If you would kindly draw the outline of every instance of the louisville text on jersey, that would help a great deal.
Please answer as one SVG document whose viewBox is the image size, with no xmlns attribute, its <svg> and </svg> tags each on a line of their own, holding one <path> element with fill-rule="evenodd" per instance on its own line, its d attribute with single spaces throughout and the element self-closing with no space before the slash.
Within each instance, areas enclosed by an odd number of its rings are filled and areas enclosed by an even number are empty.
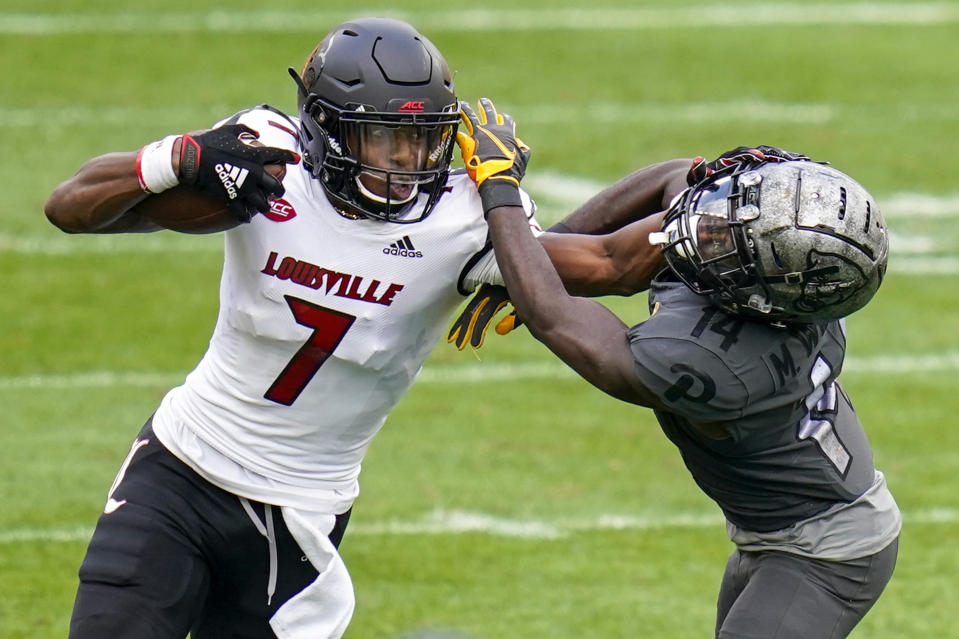
<svg viewBox="0 0 959 639">
<path fill-rule="evenodd" d="M 392 304 L 396 294 L 404 288 L 403 284 L 392 283 L 385 285 L 377 279 L 364 284 L 364 277 L 356 275 L 334 271 L 288 256 L 279 259 L 278 252 L 272 251 L 268 256 L 262 273 L 283 280 L 288 280 L 297 284 L 317 290 L 324 289 L 326 294 L 388 306 Z"/>
</svg>

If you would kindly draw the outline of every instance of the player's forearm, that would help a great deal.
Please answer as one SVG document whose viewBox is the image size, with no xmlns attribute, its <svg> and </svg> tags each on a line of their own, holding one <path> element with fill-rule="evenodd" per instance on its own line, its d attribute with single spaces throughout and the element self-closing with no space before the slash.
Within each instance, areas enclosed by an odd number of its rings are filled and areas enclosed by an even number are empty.
<svg viewBox="0 0 959 639">
<path fill-rule="evenodd" d="M 578 234 L 567 234 L 545 233 L 537 238 L 545 250 L 554 268 L 559 275 L 567 291 L 572 295 L 590 297 L 617 294 L 613 289 L 615 276 L 609 272 L 607 256 L 601 237 Z M 501 252 L 497 249 L 497 261 Z"/>
<path fill-rule="evenodd" d="M 615 232 L 602 237 L 603 245 L 608 256 L 608 268 L 611 272 L 610 287 L 619 295 L 630 295 L 647 290 L 653 277 L 666 266 L 660 246 L 649 244 L 649 233 L 660 230 L 664 215 L 660 212 L 636 221 Z"/>
<path fill-rule="evenodd" d="M 597 194 L 560 222 L 558 228 L 550 230 L 589 234 L 599 234 L 612 232 L 632 222 L 665 209 L 673 197 L 686 187 L 686 177 L 690 164 L 689 159 L 677 159 L 663 162 L 640 169 L 622 178 Z"/>
<path fill-rule="evenodd" d="M 631 267 L 623 261 L 617 262 L 609 251 L 605 236 L 569 234 L 543 233 L 538 239 L 563 283 L 567 292 L 573 296 L 594 297 L 612 295 L 629 295 L 638 291 L 630 284 L 634 277 L 625 270 Z M 496 251 L 499 260 L 500 251 Z"/>
<path fill-rule="evenodd" d="M 529 230 L 524 211 L 518 207 L 500 207 L 490 211 L 488 218 L 491 237 L 500 269 L 517 313 L 535 334 L 548 329 L 552 322 L 559 316 L 552 309 L 560 300 L 568 297 L 565 287 L 544 248 Z"/>
<path fill-rule="evenodd" d="M 134 218 L 124 219 L 125 214 L 147 196 L 139 184 L 136 169 L 136 152 L 116 152 L 90 159 L 74 176 L 60 184 L 51 194 L 45 205 L 46 217 L 56 226 L 67 233 L 103 233 L 153 230 L 153 228 L 140 228 L 141 224 Z"/>
<path fill-rule="evenodd" d="M 665 265 L 660 247 L 648 243 L 649 232 L 660 230 L 663 214 L 658 213 L 632 223 L 610 234 L 596 235 L 544 233 L 538 237 L 570 295 L 592 297 L 610 295 L 630 295 L 647 290 L 651 280 Z"/>
</svg>

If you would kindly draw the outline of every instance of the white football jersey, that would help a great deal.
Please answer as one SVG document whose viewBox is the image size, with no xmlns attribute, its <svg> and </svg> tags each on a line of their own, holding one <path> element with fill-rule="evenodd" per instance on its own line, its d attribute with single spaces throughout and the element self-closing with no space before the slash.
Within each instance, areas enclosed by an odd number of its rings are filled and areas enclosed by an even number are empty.
<svg viewBox="0 0 959 639">
<path fill-rule="evenodd" d="M 219 315 L 207 352 L 183 384 L 166 394 L 152 422 L 157 436 L 174 453 L 212 483 L 249 499 L 312 510 L 345 511 L 357 496 L 361 459 L 391 410 L 406 393 L 464 297 L 465 270 L 475 265 L 487 242 L 487 230 L 477 190 L 466 174 L 451 174 L 443 197 L 425 220 L 411 224 L 346 219 L 331 207 L 320 185 L 301 165 L 288 165 L 283 198 L 274 202 L 271 212 L 226 232 Z M 257 130 L 264 145 L 297 150 L 295 124 L 267 109 L 255 109 L 242 114 L 239 121 Z"/>
</svg>

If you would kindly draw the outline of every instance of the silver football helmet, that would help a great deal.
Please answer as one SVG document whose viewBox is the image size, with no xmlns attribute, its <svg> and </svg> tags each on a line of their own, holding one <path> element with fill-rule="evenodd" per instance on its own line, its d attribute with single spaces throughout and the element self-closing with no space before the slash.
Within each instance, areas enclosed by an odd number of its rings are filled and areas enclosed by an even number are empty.
<svg viewBox="0 0 959 639">
<path fill-rule="evenodd" d="M 875 295 L 885 274 L 888 257 L 888 238 L 884 219 L 874 198 L 858 183 L 832 167 L 809 161 L 793 161 L 722 170 L 677 196 L 667 212 L 661 232 L 651 234 L 650 241 L 661 245 L 669 267 L 687 286 L 726 311 L 750 318 L 781 322 L 814 322 L 844 317 L 863 307 Z"/>
</svg>

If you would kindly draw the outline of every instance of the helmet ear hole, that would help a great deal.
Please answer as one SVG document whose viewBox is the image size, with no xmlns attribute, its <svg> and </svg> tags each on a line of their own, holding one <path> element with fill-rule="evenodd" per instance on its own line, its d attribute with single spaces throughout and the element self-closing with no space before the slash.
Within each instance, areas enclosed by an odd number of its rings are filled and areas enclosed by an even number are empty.
<svg viewBox="0 0 959 639">
<path fill-rule="evenodd" d="M 784 263 L 777 250 L 774 241 L 770 245 L 770 251 L 776 264 L 780 268 L 784 268 Z"/>
</svg>

